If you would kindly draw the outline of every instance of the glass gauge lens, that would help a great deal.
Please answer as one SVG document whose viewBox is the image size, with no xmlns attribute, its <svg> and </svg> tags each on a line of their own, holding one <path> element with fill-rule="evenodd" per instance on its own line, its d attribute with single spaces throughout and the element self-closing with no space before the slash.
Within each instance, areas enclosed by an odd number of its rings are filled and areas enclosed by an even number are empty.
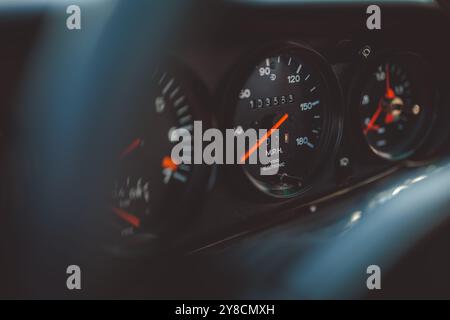
<svg viewBox="0 0 450 320">
<path fill-rule="evenodd" d="M 364 80 L 359 100 L 360 118 L 363 133 L 371 149 L 380 156 L 387 159 L 400 159 L 411 155 L 417 147 L 424 133 L 431 107 L 429 101 L 423 98 L 427 88 L 418 82 L 423 80 L 417 69 L 418 64 L 414 65 L 405 58 L 405 63 L 399 58 L 383 61 L 373 66 Z"/>
<path fill-rule="evenodd" d="M 240 91 L 236 109 L 233 120 L 236 135 L 242 134 L 249 129 L 263 130 L 278 129 L 278 135 L 269 136 L 265 142 L 269 147 L 274 137 L 278 138 L 279 147 L 275 149 L 266 148 L 269 156 L 278 155 L 268 164 L 257 163 L 251 164 L 249 160 L 249 152 L 241 159 L 247 161 L 243 165 L 245 173 L 253 184 L 264 192 L 277 197 L 290 197 L 298 194 L 309 181 L 312 174 L 322 160 L 324 147 L 329 138 L 330 126 L 329 110 L 330 106 L 330 94 L 328 85 L 320 65 L 314 59 L 309 51 L 286 50 L 288 52 L 268 56 L 260 60 L 246 79 Z M 264 174 L 265 171 L 272 171 L 276 168 L 277 174 Z M 248 145 L 248 151 L 252 152 L 252 146 Z"/>
<path fill-rule="evenodd" d="M 122 149 L 117 156 L 120 164 L 112 190 L 111 214 L 114 218 L 114 223 L 119 237 L 146 239 L 158 238 L 180 214 L 186 214 L 187 208 L 180 209 L 176 207 L 183 202 L 183 196 L 191 182 L 193 173 L 193 166 L 184 164 L 176 165 L 171 158 L 171 150 L 176 141 L 171 142 L 171 134 L 179 128 L 183 128 L 192 133 L 194 120 L 198 116 L 194 111 L 189 94 L 185 90 L 181 81 L 167 71 L 156 71 L 142 108 L 136 108 L 130 115 L 129 125 L 123 135 Z"/>
</svg>

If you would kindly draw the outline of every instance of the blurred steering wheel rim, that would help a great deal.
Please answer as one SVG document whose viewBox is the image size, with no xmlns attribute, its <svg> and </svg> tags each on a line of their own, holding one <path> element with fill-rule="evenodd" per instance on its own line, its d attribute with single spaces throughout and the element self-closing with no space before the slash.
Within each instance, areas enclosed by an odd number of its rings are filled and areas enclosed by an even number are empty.
<svg viewBox="0 0 450 320">
<path fill-rule="evenodd" d="M 20 208 L 13 218 L 14 227 L 22 231 L 14 235 L 20 248 L 16 263 L 27 266 L 23 271 L 23 275 L 32 274 L 31 268 L 39 269 L 53 264 L 54 268 L 70 265 L 74 260 L 94 265 L 100 259 L 109 259 L 99 256 L 103 238 L 99 215 L 105 204 L 104 193 L 112 168 L 110 158 L 115 152 L 114 128 L 129 100 L 144 68 L 153 62 L 160 44 L 179 26 L 171 23 L 180 19 L 187 7 L 187 1 L 135 1 L 117 0 L 96 2 L 63 0 L 51 7 L 43 21 L 43 27 L 25 80 L 19 105 L 17 161 L 14 171 L 21 189 L 25 191 L 26 201 L 20 196 L 14 196 L 14 208 Z M 82 24 L 81 30 L 68 30 L 66 26 L 67 6 L 80 5 Z M 24 276 L 22 282 L 25 287 L 45 279 L 30 279 Z M 52 292 L 45 281 L 39 286 Z"/>
</svg>

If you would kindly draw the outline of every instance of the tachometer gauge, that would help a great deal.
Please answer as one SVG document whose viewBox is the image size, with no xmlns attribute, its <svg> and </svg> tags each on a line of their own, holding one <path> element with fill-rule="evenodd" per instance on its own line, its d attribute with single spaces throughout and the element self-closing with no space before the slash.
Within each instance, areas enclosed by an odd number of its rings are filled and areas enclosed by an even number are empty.
<svg viewBox="0 0 450 320">
<path fill-rule="evenodd" d="M 298 45 L 288 45 L 287 47 L 270 52 L 257 58 L 254 64 L 244 76 L 239 90 L 232 125 L 238 135 L 250 129 L 278 129 L 279 147 L 275 150 L 268 150 L 272 155 L 277 152 L 278 158 L 268 164 L 257 163 L 253 164 L 247 162 L 242 166 L 246 176 L 257 188 L 272 196 L 285 198 L 297 195 L 309 185 L 314 174 L 338 138 L 340 126 L 340 103 L 339 94 L 334 90 L 338 87 L 332 70 L 316 52 Z M 254 148 L 248 146 L 249 150 L 242 160 L 246 160 Z M 275 168 L 276 174 L 262 174 L 266 170 L 271 170 Z M 268 146 L 273 136 L 267 139 Z"/>
<path fill-rule="evenodd" d="M 412 155 L 424 140 L 424 136 L 431 127 L 431 121 L 433 117 L 432 102 L 430 95 L 429 77 L 427 77 L 424 64 L 417 56 L 408 54 L 401 54 L 378 59 L 369 66 L 363 76 L 357 79 L 361 86 L 359 97 L 359 107 L 360 121 L 363 134 L 370 148 L 378 155 L 384 158 L 392 160 L 402 159 Z"/>
<path fill-rule="evenodd" d="M 128 243 L 140 243 L 161 238 L 183 222 L 185 217 L 189 214 L 189 203 L 198 195 L 195 191 L 199 184 L 199 175 L 203 175 L 204 167 L 185 164 L 175 164 L 172 160 L 171 155 L 172 147 L 177 143 L 171 140 L 172 133 L 182 127 L 192 133 L 194 120 L 201 120 L 200 101 L 196 94 L 194 85 L 195 81 L 185 75 L 181 76 L 169 68 L 156 69 L 145 97 L 145 102 L 142 107 L 130 108 L 130 118 L 122 120 L 129 123 L 122 135 L 122 147 L 117 155 L 119 164 L 115 180 L 112 187 L 111 213 L 116 232 L 115 238 Z"/>
</svg>

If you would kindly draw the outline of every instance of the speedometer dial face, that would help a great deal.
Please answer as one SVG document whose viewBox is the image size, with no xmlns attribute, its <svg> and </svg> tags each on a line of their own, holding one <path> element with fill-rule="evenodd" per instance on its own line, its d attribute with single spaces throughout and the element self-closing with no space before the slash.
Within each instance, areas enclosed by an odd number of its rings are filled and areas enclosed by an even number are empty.
<svg viewBox="0 0 450 320">
<path fill-rule="evenodd" d="M 299 193 L 310 181 L 311 176 L 323 160 L 325 147 L 329 141 L 332 122 L 330 110 L 332 101 L 331 95 L 323 67 L 320 62 L 315 59 L 315 55 L 308 50 L 296 48 L 290 48 L 261 58 L 247 77 L 239 93 L 239 98 L 233 120 L 233 125 L 237 134 L 242 133 L 249 129 L 278 129 L 278 135 L 270 136 L 267 140 L 267 146 L 274 137 L 278 138 L 279 148 L 267 151 L 271 156 L 275 153 L 279 156 L 268 164 L 257 163 L 253 164 L 247 163 L 243 165 L 245 174 L 256 187 L 268 194 L 278 197 L 290 197 Z M 277 174 L 264 175 L 263 171 L 277 168 Z"/>
<path fill-rule="evenodd" d="M 399 56 L 388 59 L 383 59 L 371 67 L 363 82 L 362 90 L 359 97 L 360 120 L 363 133 L 371 149 L 380 156 L 387 159 L 400 159 L 410 156 L 418 147 L 430 123 L 431 107 L 430 100 L 423 97 L 428 93 L 427 85 L 423 84 L 424 76 L 418 68 L 420 62 L 412 63 L 410 56 Z"/>
</svg>

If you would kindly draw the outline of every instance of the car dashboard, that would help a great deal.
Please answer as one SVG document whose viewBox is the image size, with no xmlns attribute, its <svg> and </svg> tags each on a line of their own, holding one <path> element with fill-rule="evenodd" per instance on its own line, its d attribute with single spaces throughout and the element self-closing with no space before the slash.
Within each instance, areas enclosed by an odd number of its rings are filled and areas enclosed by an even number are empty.
<svg viewBox="0 0 450 320">
<path fill-rule="evenodd" d="M 446 32 L 450 30 L 450 18 L 445 1 L 377 1 L 381 14 L 381 28 L 369 29 L 368 1 L 253 1 L 196 1 L 167 5 L 142 5 L 149 10 L 134 21 L 130 18 L 137 8 L 118 10 L 115 15 L 101 7 L 116 1 L 99 1 L 96 5 L 79 3 L 88 14 L 84 26 L 74 37 L 68 30 L 56 30 L 67 14 L 52 4 L 27 10 L 6 9 L 0 23 L 3 46 L 0 55 L 2 92 L 0 96 L 1 198 L 3 254 L 10 257 L 4 266 L 7 297 L 74 297 L 60 285 L 65 275 L 49 272 L 79 260 L 91 284 L 79 297 L 212 298 L 324 298 L 372 296 L 360 288 L 366 282 L 352 279 L 354 268 L 374 259 L 389 270 L 401 245 L 422 234 L 416 224 L 432 228 L 432 221 L 389 215 L 393 209 L 403 210 L 397 198 L 425 211 L 428 197 L 438 182 L 431 184 L 430 177 L 444 181 L 449 153 L 450 45 Z M 265 130 L 246 153 L 212 146 L 220 140 L 227 148 L 230 141 L 250 130 Z M 173 159 L 173 147 L 187 136 L 188 162 L 178 163 Z M 250 163 L 260 145 L 279 141 L 265 153 L 270 163 L 263 165 Z M 400 283 L 394 282 L 393 289 L 385 291 L 387 297 L 405 296 Z M 107 12 L 106 23 L 94 11 Z M 333 273 L 330 264 L 347 271 Z M 42 277 L 29 278 L 32 268 Z M 401 225 L 410 228 L 401 239 Z M 148 14 L 148 29 L 136 21 L 144 21 Z"/>
</svg>

